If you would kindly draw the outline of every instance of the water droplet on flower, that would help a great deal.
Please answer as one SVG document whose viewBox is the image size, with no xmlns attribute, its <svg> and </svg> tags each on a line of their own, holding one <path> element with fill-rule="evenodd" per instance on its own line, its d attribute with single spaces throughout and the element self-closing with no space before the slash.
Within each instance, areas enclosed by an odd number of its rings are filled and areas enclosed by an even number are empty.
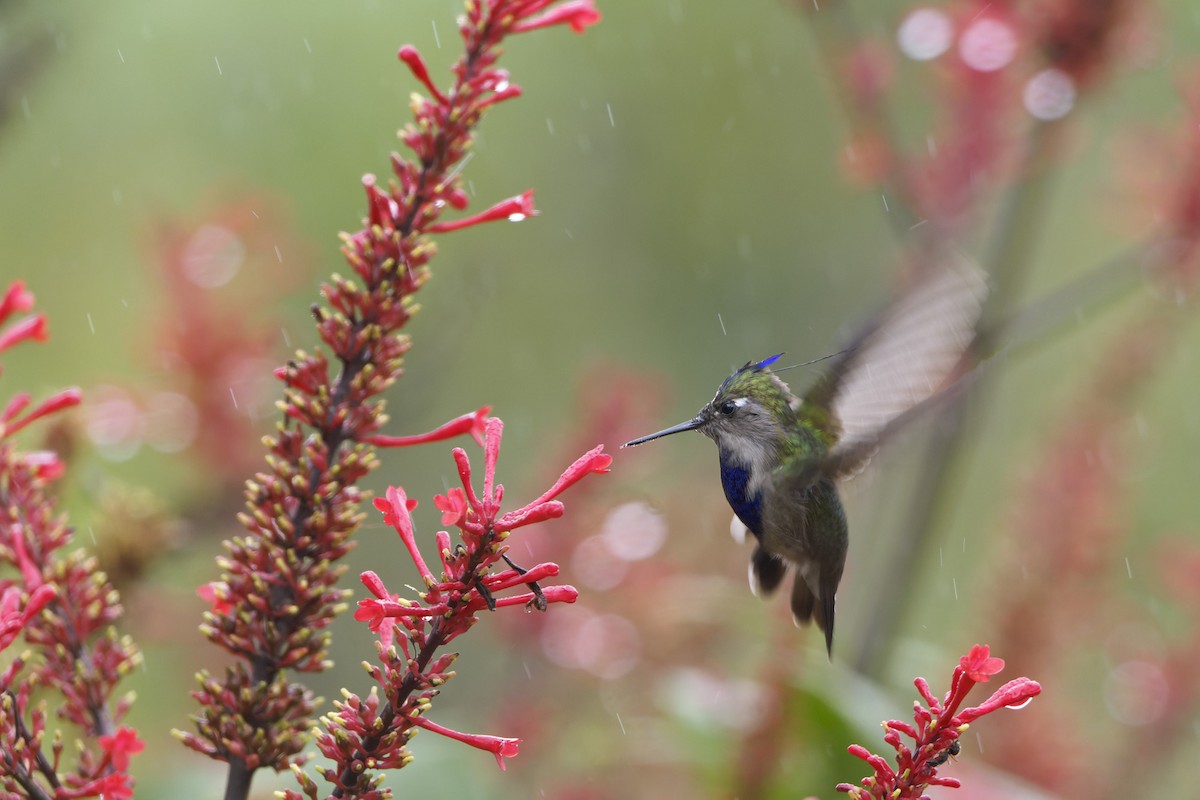
<svg viewBox="0 0 1200 800">
<path fill-rule="evenodd" d="M 953 36 L 953 26 L 948 15 L 937 9 L 924 8 L 915 10 L 906 17 L 897 30 L 897 41 L 902 52 L 911 59 L 919 61 L 929 60 L 941 55 L 949 49 Z"/>
<path fill-rule="evenodd" d="M 519 212 L 514 212 L 507 217 L 510 222 L 520 222 L 526 219 L 527 215 L 523 213 Z"/>
<path fill-rule="evenodd" d="M 1047 121 L 1061 118 L 1071 111 L 1074 105 L 1076 94 L 1074 83 L 1069 75 L 1057 69 L 1047 69 L 1038 73 L 1027 82 L 1023 91 L 1023 103 L 1028 112 L 1037 119 Z"/>
<path fill-rule="evenodd" d="M 494 88 L 494 92 L 503 92 L 509 88 L 509 81 L 505 80 L 499 81 Z"/>
<path fill-rule="evenodd" d="M 984 17 L 972 22 L 965 30 L 960 38 L 958 47 L 959 55 L 968 67 L 981 72 L 989 72 L 999 70 L 1009 64 L 1015 55 L 1017 47 L 1016 34 L 1010 25 L 997 19 Z"/>
<path fill-rule="evenodd" d="M 1028 697 L 1023 701 L 1019 703 L 1013 704 L 1006 706 L 1006 708 L 1014 710 L 1018 710 L 1022 709 L 1027 706 L 1032 702 L 1033 697 Z"/>
</svg>

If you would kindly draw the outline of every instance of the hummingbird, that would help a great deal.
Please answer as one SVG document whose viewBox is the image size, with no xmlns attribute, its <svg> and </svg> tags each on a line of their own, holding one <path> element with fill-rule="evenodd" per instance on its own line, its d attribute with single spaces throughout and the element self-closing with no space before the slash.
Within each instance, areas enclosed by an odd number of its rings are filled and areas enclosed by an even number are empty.
<svg viewBox="0 0 1200 800">
<path fill-rule="evenodd" d="M 814 622 L 824 634 L 828 654 L 832 655 L 836 595 L 847 557 L 850 535 L 837 483 L 860 473 L 881 443 L 950 389 L 973 334 L 986 291 L 982 272 L 962 259 L 931 275 L 863 325 L 844 350 L 816 361 L 832 360 L 830 365 L 802 397 L 797 397 L 772 367 L 783 354 L 744 364 L 723 380 L 713 397 L 692 419 L 623 444 L 626 448 L 685 431 L 699 431 L 717 444 L 722 491 L 737 519 L 756 538 L 748 569 L 751 591 L 767 597 L 782 584 L 790 568 L 794 571 L 790 600 L 792 615 L 798 625 Z"/>
</svg>

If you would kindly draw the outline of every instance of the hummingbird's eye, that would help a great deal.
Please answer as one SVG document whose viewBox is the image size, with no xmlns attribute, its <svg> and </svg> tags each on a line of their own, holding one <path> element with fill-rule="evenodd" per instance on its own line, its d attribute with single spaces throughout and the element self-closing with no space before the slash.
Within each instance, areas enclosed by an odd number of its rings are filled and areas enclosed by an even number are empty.
<svg viewBox="0 0 1200 800">
<path fill-rule="evenodd" d="M 733 400 L 727 400 L 718 407 L 718 412 L 723 415 L 730 415 L 735 411 L 738 406 Z"/>
</svg>

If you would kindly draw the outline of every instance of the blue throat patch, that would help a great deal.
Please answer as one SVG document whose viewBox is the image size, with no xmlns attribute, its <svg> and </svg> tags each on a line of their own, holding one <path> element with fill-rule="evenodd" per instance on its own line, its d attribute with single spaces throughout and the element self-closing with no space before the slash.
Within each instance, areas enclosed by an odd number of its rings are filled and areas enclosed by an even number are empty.
<svg viewBox="0 0 1200 800">
<path fill-rule="evenodd" d="M 758 539 L 762 536 L 762 502 L 761 493 L 750 495 L 748 488 L 751 473 L 747 467 L 732 463 L 722 455 L 721 462 L 721 482 L 728 502 L 737 516 Z"/>
</svg>

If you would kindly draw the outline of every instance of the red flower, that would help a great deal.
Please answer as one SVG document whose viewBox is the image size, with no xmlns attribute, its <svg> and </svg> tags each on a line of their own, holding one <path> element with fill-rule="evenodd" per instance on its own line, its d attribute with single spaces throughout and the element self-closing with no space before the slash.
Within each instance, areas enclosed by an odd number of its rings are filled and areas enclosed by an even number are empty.
<svg viewBox="0 0 1200 800">
<path fill-rule="evenodd" d="M 49 338 L 44 315 L 38 314 L 21 320 L 0 333 L 0 352 L 5 350 L 29 338 L 37 341 L 45 341 Z"/>
<path fill-rule="evenodd" d="M 919 800 L 928 785 L 959 787 L 959 780 L 937 775 L 937 770 L 953 756 L 959 753 L 958 737 L 970 722 L 1001 707 L 1020 707 L 1042 691 L 1040 685 L 1027 678 L 1019 678 L 1004 685 L 980 706 L 958 711 L 959 706 L 974 685 L 987 680 L 1003 668 L 1004 660 L 991 657 L 988 646 L 976 644 L 953 671 L 951 689 L 940 703 L 924 679 L 917 677 L 914 684 L 926 704 L 914 703 L 914 725 L 892 719 L 884 723 L 884 741 L 896 750 L 896 767 L 859 745 L 851 745 L 847 752 L 869 763 L 875 774 L 861 780 L 861 787 L 846 783 L 838 784 L 837 789 L 857 799 L 874 798 L 893 800 Z M 902 736 L 913 740 L 912 748 L 903 742 Z"/>
<path fill-rule="evenodd" d="M 408 499 L 401 487 L 388 487 L 385 498 L 375 498 L 374 503 L 375 507 L 384 512 L 385 523 L 393 527 L 400 536 L 426 584 L 432 586 L 436 581 L 425 563 L 415 540 L 415 534 L 410 513 L 417 505 L 417 501 Z"/>
<path fill-rule="evenodd" d="M 65 799 L 101 797 L 105 800 L 124 800 L 133 796 L 130 777 L 122 771 L 118 771 L 107 774 L 98 779 L 87 782 L 77 788 L 72 789 L 65 786 L 58 786 L 55 792 L 55 798 Z"/>
<path fill-rule="evenodd" d="M 198 596 L 210 603 L 212 613 L 222 617 L 232 611 L 232 604 L 229 598 L 229 586 L 223 582 L 217 581 L 201 585 L 196 591 Z"/>
<path fill-rule="evenodd" d="M 427 67 L 415 47 L 411 45 L 404 45 L 398 52 L 399 59 L 408 65 L 413 74 L 430 92 L 434 99 L 444 105 L 449 103 L 448 99 L 433 83 L 429 75 Z"/>
<path fill-rule="evenodd" d="M 452 221 L 435 223 L 427 227 L 427 233 L 440 233 L 449 232 L 488 222 L 501 220 L 520 221 L 538 213 L 533 204 L 533 190 L 528 190 L 520 195 L 514 196 L 500 202 L 480 213 L 469 217 Z"/>
<path fill-rule="evenodd" d="M 71 388 L 59 392 L 47 399 L 19 420 L 15 418 L 28 406 L 31 399 L 27 393 L 16 394 L 0 416 L 0 438 L 4 438 L 13 434 L 40 418 L 79 404 L 82 399 L 82 392 L 77 388 Z"/>
<path fill-rule="evenodd" d="M 127 726 L 122 726 L 113 735 L 101 735 L 98 740 L 100 747 L 108 754 L 115 769 L 122 772 L 128 770 L 130 756 L 142 752 L 145 746 L 144 742 L 139 739 L 135 730 Z"/>
<path fill-rule="evenodd" d="M 433 502 L 436 508 L 443 512 L 441 521 L 442 525 L 458 525 L 465 520 L 468 506 L 465 494 L 461 488 L 455 487 L 450 489 L 446 495 L 436 495 Z"/>
<path fill-rule="evenodd" d="M 494 755 L 501 770 L 506 770 L 506 765 L 504 759 L 518 756 L 521 739 L 462 733 L 437 724 L 423 717 L 416 717 L 413 721 L 420 727 L 424 728 L 477 748 L 489 751 Z"/>
<path fill-rule="evenodd" d="M 376 446 L 385 447 L 408 446 L 448 439 L 466 433 L 471 435 L 478 444 L 483 445 L 483 432 L 490 406 L 484 406 L 474 412 L 457 417 L 427 433 L 407 436 L 390 436 L 378 435 L 367 437 L 363 441 Z"/>
<path fill-rule="evenodd" d="M 596 24 L 601 20 L 601 14 L 595 9 L 593 0 L 569 0 L 544 13 L 539 16 L 530 18 L 517 23 L 512 29 L 517 32 L 523 32 L 559 24 L 567 24 L 575 33 L 582 33 L 588 26 Z"/>
<path fill-rule="evenodd" d="M 44 584 L 37 587 L 30 595 L 22 609 L 21 601 L 24 594 L 18 587 L 10 586 L 0 598 L 0 651 L 5 650 L 20 633 L 28 622 L 52 601 L 56 595 L 56 590 L 52 585 Z"/>
<path fill-rule="evenodd" d="M 24 282 L 18 280 L 11 283 L 0 302 L 0 324 L 13 313 L 26 311 L 34 306 L 34 295 L 25 288 Z"/>
<path fill-rule="evenodd" d="M 989 646 L 976 644 L 960 661 L 960 665 L 968 677 L 975 682 L 987 682 L 991 676 L 996 674 L 1004 669 L 1005 663 L 1003 659 L 990 656 Z"/>
</svg>

